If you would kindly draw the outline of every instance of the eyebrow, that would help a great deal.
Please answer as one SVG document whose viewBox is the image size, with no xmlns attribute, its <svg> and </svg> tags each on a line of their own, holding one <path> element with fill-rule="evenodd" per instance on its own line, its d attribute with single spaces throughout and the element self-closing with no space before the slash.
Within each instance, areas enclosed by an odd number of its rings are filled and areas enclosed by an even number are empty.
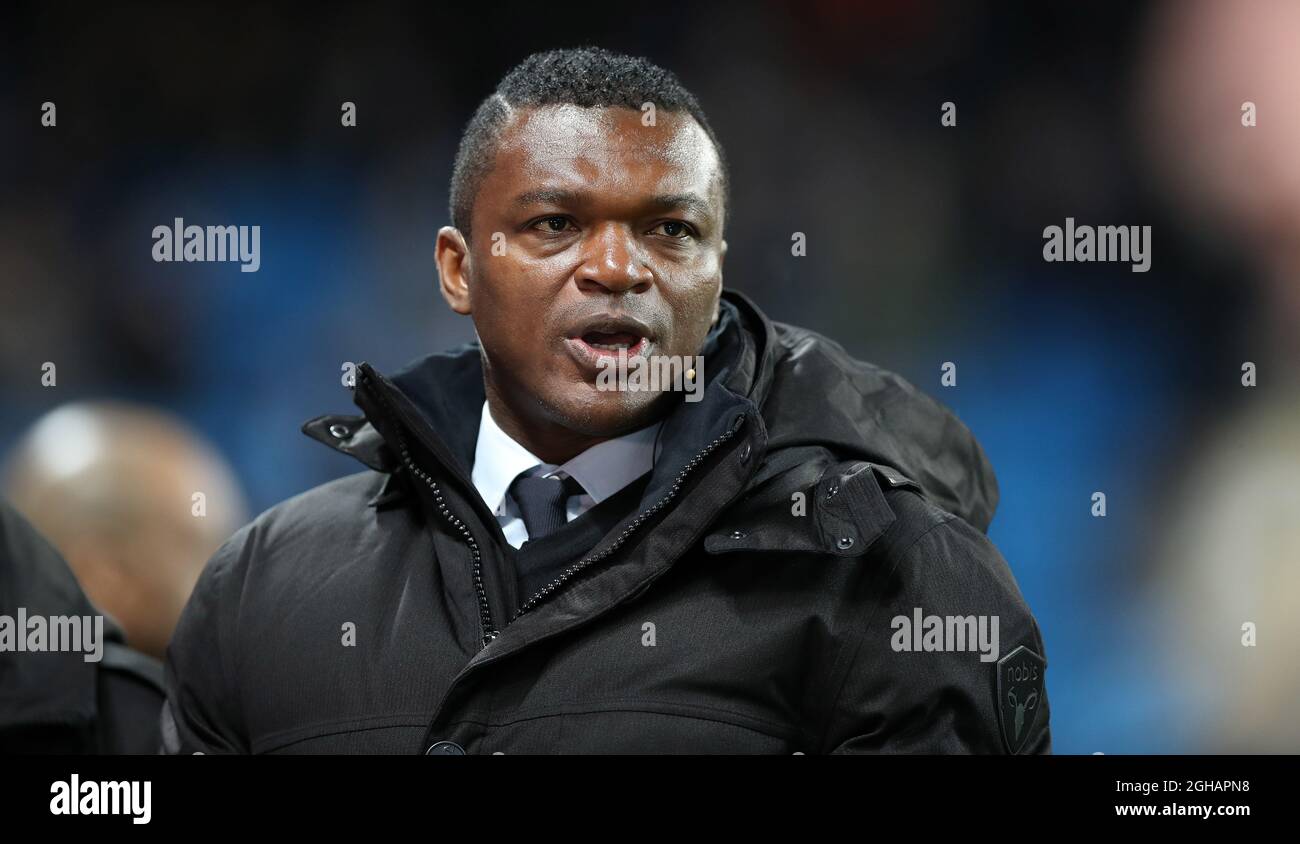
<svg viewBox="0 0 1300 844">
<path fill-rule="evenodd" d="M 657 207 L 665 209 L 683 209 L 688 210 L 707 220 L 713 220 L 713 213 L 712 208 L 706 200 L 694 193 L 686 193 L 682 194 L 662 195 L 653 198 L 651 204 Z"/>
<path fill-rule="evenodd" d="M 712 221 L 714 216 L 711 206 L 706 200 L 694 193 L 657 195 L 649 200 L 648 205 L 660 210 L 681 209 L 690 211 L 706 220 Z M 579 204 L 587 198 L 587 193 L 565 189 L 539 189 L 522 193 L 515 197 L 514 204 L 518 206 L 545 204 L 564 206 Z"/>
<path fill-rule="evenodd" d="M 566 205 L 575 203 L 582 198 L 580 194 L 574 191 L 559 189 L 540 189 L 522 193 L 515 197 L 514 203 L 519 206 L 526 206 L 540 204 Z"/>
</svg>

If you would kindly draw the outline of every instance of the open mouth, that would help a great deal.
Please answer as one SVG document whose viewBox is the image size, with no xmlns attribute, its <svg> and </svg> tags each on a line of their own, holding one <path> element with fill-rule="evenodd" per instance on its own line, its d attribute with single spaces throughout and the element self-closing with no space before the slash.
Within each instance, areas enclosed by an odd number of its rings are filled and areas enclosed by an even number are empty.
<svg viewBox="0 0 1300 844">
<path fill-rule="evenodd" d="M 573 326 L 567 333 L 565 341 L 570 353 L 589 373 L 593 374 L 607 367 L 611 360 L 621 357 L 629 358 L 648 354 L 654 342 L 650 326 L 635 319 L 624 315 L 603 314 L 593 316 Z"/>
<path fill-rule="evenodd" d="M 582 334 L 579 340 L 597 352 L 609 352 L 617 354 L 621 349 L 631 355 L 641 350 L 646 341 L 645 337 L 638 333 L 626 331 L 589 331 Z"/>
</svg>

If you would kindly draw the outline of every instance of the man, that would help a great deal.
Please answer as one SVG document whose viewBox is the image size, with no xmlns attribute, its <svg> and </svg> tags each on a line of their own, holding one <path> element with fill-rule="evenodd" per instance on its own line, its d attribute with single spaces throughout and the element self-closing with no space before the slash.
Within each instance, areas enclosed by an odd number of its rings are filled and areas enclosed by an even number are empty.
<svg viewBox="0 0 1300 844">
<path fill-rule="evenodd" d="M 118 622 L 131 646 L 160 660 L 203 564 L 245 519 L 246 510 L 234 474 L 218 452 L 180 420 L 152 408 L 120 402 L 86 401 L 62 405 L 39 419 L 8 457 L 3 487 L 6 495 L 61 552 L 92 602 Z"/>
<path fill-rule="evenodd" d="M 895 376 L 849 358 L 839 346 L 811 332 L 771 322 L 749 300 L 721 289 L 728 177 L 720 147 L 695 99 L 667 72 L 640 59 L 585 48 L 533 55 L 509 73 L 471 119 L 457 156 L 451 194 L 452 226 L 440 230 L 436 254 L 442 294 L 455 312 L 472 316 L 480 342 L 460 351 L 428 357 L 389 379 L 363 363 L 354 390 L 361 417 L 325 416 L 304 426 L 309 434 L 370 468 L 274 507 L 234 536 L 205 569 L 169 649 L 164 741 L 171 752 L 588 753 L 1045 752 L 1050 748 L 1042 640 L 1007 566 L 984 535 L 998 495 L 991 470 L 972 436 L 954 417 Z M 609 370 L 656 359 L 691 365 L 654 389 L 610 389 Z"/>
</svg>

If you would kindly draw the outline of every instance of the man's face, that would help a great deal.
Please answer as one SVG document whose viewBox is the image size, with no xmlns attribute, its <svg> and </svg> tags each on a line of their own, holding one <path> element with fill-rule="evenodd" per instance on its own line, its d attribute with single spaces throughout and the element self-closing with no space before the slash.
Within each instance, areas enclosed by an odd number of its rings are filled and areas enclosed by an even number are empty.
<svg viewBox="0 0 1300 844">
<path fill-rule="evenodd" d="M 710 139 L 688 113 L 657 113 L 654 125 L 643 125 L 642 113 L 631 109 L 551 106 L 516 110 L 504 128 L 492 168 L 482 182 L 471 215 L 472 238 L 461 266 L 462 294 L 448 288 L 448 263 L 440 258 L 444 292 L 455 311 L 472 314 L 483 349 L 488 386 L 523 424 L 556 426 L 590 437 L 615 436 L 653 422 L 664 393 L 597 389 L 597 376 L 624 347 L 632 364 L 639 355 L 693 356 L 699 353 L 716 313 L 721 286 L 723 208 L 720 163 Z"/>
</svg>

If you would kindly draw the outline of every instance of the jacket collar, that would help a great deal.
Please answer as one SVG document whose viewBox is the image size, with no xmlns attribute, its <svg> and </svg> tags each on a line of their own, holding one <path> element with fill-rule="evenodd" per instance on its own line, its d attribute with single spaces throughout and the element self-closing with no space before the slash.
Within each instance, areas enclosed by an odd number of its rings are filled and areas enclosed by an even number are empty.
<svg viewBox="0 0 1300 844">
<path fill-rule="evenodd" d="M 388 379 L 367 363 L 360 364 L 354 399 L 365 415 L 329 414 L 311 419 L 302 426 L 303 433 L 335 450 L 350 455 L 377 472 L 393 473 L 400 463 L 397 453 L 374 423 L 385 415 L 383 405 L 393 407 L 463 487 L 469 487 L 484 391 L 480 346 L 473 343 L 417 360 Z M 730 290 L 723 292 L 719 322 L 710 333 L 704 353 L 710 369 L 703 401 L 692 403 L 682 402 L 665 420 L 661 441 L 670 445 L 655 463 L 660 475 L 652 478 L 647 494 L 661 492 L 671 480 L 670 468 L 678 456 L 693 452 L 732 423 L 736 415 L 760 406 L 772 384 L 774 337 L 772 324 L 746 296 Z M 401 488 L 390 480 L 368 503 L 373 507 L 396 501 Z"/>
</svg>

